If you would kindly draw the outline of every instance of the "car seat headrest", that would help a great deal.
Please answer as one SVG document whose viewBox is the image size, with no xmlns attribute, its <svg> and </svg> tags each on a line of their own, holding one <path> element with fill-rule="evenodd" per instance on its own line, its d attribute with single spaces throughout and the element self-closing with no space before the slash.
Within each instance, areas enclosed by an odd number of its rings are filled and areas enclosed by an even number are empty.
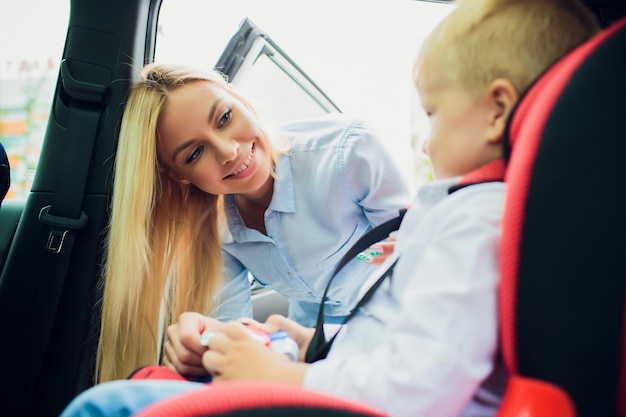
<svg viewBox="0 0 626 417">
<path fill-rule="evenodd" d="M 626 156 L 626 119 L 623 105 L 626 94 L 626 17 L 568 54 L 542 75 L 520 100 L 509 122 L 505 139 L 508 144 L 506 181 L 508 186 L 502 225 L 500 306 L 501 310 L 503 355 L 508 368 L 512 373 L 550 382 L 564 389 L 573 399 L 579 417 L 616 415 L 616 407 L 626 410 L 626 336 L 626 258 L 623 254 L 626 237 L 626 195 L 622 189 L 626 176 L 622 161 Z"/>
</svg>

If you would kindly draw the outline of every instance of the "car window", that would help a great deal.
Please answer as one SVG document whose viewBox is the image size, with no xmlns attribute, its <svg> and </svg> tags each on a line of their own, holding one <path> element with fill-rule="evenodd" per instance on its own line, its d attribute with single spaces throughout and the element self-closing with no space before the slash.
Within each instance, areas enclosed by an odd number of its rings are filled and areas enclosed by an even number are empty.
<svg viewBox="0 0 626 417">
<path fill-rule="evenodd" d="M 7 151 L 11 168 L 11 187 L 5 199 L 25 199 L 30 190 L 35 171 L 37 166 L 55 87 L 68 23 L 70 4 L 70 0 L 22 0 L 14 2 L 4 2 L 0 16 L 0 39 L 2 54 L 0 54 L 0 141 Z"/>
<path fill-rule="evenodd" d="M 226 75 L 231 82 L 243 90 L 255 101 L 255 107 L 264 119 L 274 124 L 303 118 L 313 117 L 332 112 L 342 112 L 339 108 L 297 63 L 272 39 L 271 35 L 255 24 L 247 17 L 240 24 L 238 30 L 232 37 L 214 67 Z"/>
<path fill-rule="evenodd" d="M 215 67 L 232 38 L 246 20 L 253 23 L 272 42 L 258 42 L 252 53 L 255 69 L 245 76 L 245 81 L 240 81 L 244 90 L 262 110 L 263 115 L 274 121 L 305 115 L 314 116 L 321 106 L 311 104 L 311 95 L 296 83 L 288 82 L 290 75 L 275 70 L 286 62 L 292 70 L 295 66 L 310 79 L 315 88 L 309 90 L 323 95 L 336 107 L 327 111 L 340 111 L 364 118 L 386 143 L 409 180 L 417 183 L 429 179 L 430 170 L 420 150 L 420 141 L 427 133 L 427 125 L 414 90 L 412 79 L 412 66 L 415 55 L 424 37 L 454 7 L 448 4 L 410 0 L 317 0 L 313 2 L 285 0 L 233 0 L 223 3 L 200 0 L 164 0 L 160 9 L 155 55 L 156 61 L 181 63 L 203 67 Z M 293 104 L 296 96 L 303 100 Z M 294 92 L 294 88 L 301 88 L 300 93 Z M 270 53 L 258 53 L 264 49 Z M 281 54 L 275 54 L 277 47 Z"/>
</svg>

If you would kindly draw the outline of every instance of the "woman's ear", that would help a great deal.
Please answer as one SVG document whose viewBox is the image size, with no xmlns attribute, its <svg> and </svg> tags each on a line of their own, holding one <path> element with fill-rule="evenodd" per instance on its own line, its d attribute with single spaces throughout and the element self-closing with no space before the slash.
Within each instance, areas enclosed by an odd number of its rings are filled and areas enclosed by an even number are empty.
<svg viewBox="0 0 626 417">
<path fill-rule="evenodd" d="M 488 139 L 491 142 L 500 142 L 505 131 L 508 120 L 519 97 L 517 90 L 511 81 L 500 78 L 493 81 L 489 86 L 487 92 L 487 98 L 489 105 L 492 110 L 489 122 Z"/>
</svg>

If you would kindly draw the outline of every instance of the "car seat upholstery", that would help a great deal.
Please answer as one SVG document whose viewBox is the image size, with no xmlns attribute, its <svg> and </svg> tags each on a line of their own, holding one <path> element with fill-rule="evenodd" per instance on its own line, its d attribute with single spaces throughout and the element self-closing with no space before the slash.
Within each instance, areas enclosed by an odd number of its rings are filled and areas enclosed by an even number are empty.
<svg viewBox="0 0 626 417">
<path fill-rule="evenodd" d="M 625 334 L 626 258 L 623 253 L 626 239 L 626 193 L 620 189 L 625 175 L 622 162 L 626 155 L 626 76 L 626 17 L 554 64 L 522 97 L 509 122 L 506 141 L 508 191 L 506 200 L 501 248 L 502 281 L 499 293 L 503 358 L 511 376 L 498 417 L 626 417 L 626 338 Z M 138 417 L 175 416 L 179 417 L 284 415 L 298 409 L 298 415 L 382 415 L 368 408 L 358 409 L 354 403 L 293 386 L 263 382 L 242 381 L 219 384 L 158 403 L 139 413 Z"/>
<path fill-rule="evenodd" d="M 512 377 L 499 417 L 539 417 L 548 416 L 609 417 L 626 416 L 626 340 L 625 333 L 626 258 L 623 253 L 626 237 L 626 193 L 620 188 L 625 177 L 622 161 L 626 152 L 626 77 L 626 17 L 617 22 L 558 62 L 531 87 L 518 104 L 508 126 L 509 159 L 506 180 L 508 187 L 501 246 L 501 264 L 502 278 L 500 296 L 503 355 Z"/>
<path fill-rule="evenodd" d="M 287 416 L 310 417 L 323 415 L 325 417 L 387 417 L 384 413 L 365 405 L 330 395 L 307 390 L 298 386 L 266 381 L 233 381 L 206 385 L 206 387 L 158 402 L 135 414 L 136 417 L 206 417 L 211 416 L 234 417 L 261 416 L 274 417 Z M 182 379 L 179 375 L 162 366 L 147 366 L 131 376 L 131 379 Z"/>
</svg>

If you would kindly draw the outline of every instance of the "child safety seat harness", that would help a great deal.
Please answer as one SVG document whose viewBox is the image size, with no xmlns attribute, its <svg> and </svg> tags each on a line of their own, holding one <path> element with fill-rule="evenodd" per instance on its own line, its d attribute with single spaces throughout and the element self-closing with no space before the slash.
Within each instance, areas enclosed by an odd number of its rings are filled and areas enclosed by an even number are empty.
<svg viewBox="0 0 626 417">
<path fill-rule="evenodd" d="M 408 209 L 401 209 L 398 216 L 387 221 L 373 228 L 359 239 L 344 255 L 336 266 L 323 294 L 322 300 L 326 300 L 329 289 L 336 275 L 361 252 L 373 244 L 387 238 L 391 232 L 398 230 Z M 504 180 L 505 165 L 503 158 L 484 165 L 463 176 L 457 183 L 448 190 L 449 194 L 471 185 Z M 325 358 L 339 332 L 338 330 L 331 339 L 326 342 L 324 332 L 324 301 L 319 308 L 315 332 L 305 355 L 305 361 L 311 363 Z M 399 259 L 396 259 L 366 292 L 343 321 L 342 326 L 355 316 L 363 305 L 367 303 L 378 288 L 392 273 Z"/>
</svg>

